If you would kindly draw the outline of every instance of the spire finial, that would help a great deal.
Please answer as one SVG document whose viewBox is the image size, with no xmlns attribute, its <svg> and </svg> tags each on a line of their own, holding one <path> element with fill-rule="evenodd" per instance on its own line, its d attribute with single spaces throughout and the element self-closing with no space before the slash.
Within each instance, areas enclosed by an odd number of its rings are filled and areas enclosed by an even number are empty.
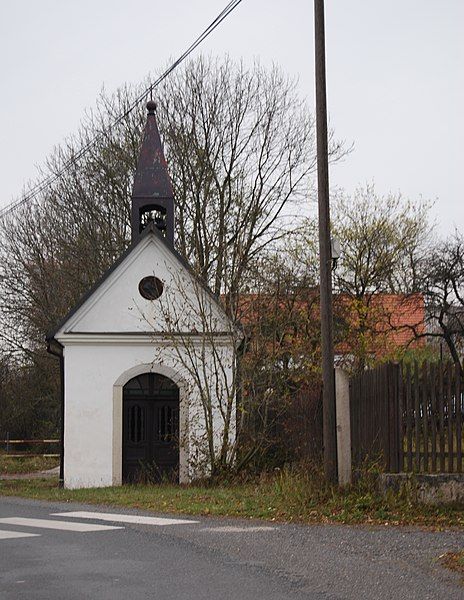
<svg viewBox="0 0 464 600">
<path fill-rule="evenodd" d="M 139 155 L 132 193 L 131 223 L 132 227 L 132 239 L 136 238 L 149 222 L 153 221 L 169 242 L 173 246 L 174 234 L 174 200 L 172 186 L 169 175 L 155 116 L 156 104 L 150 97 L 146 105 L 148 112 L 143 139 Z"/>
</svg>

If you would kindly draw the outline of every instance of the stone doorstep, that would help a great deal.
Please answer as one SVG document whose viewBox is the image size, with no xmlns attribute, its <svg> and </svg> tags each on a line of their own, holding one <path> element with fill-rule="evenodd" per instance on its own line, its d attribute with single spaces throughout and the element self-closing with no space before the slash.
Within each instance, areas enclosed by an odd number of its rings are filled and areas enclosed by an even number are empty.
<svg viewBox="0 0 464 600">
<path fill-rule="evenodd" d="M 412 493 L 416 500 L 422 503 L 432 505 L 464 503 L 464 473 L 433 473 L 428 474 L 404 473 L 382 473 L 379 478 L 379 490 L 384 495 L 391 491 L 395 493 L 407 492 Z"/>
</svg>

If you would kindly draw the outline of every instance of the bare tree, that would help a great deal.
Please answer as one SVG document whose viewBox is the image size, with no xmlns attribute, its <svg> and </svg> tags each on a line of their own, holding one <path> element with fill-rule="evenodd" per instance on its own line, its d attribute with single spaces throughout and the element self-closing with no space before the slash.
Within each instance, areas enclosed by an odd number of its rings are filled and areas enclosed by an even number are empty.
<svg viewBox="0 0 464 600">
<path fill-rule="evenodd" d="M 305 399 L 309 390 L 316 382 L 316 405 L 319 398 L 319 369 L 320 347 L 318 315 L 318 293 L 315 285 L 317 270 L 311 246 L 307 245 L 303 237 L 294 233 L 285 241 L 284 252 L 268 248 L 266 253 L 250 267 L 249 287 L 239 297 L 237 313 L 241 324 L 240 328 L 218 308 L 219 298 L 214 298 L 196 278 L 191 279 L 191 275 L 170 271 L 162 293 L 148 314 L 141 315 L 153 328 L 155 354 L 153 362 L 172 366 L 176 372 L 185 374 L 189 393 L 184 395 L 184 409 L 189 411 L 188 426 L 184 423 L 184 431 L 191 430 L 181 438 L 182 447 L 188 447 L 193 473 L 204 472 L 207 465 L 215 475 L 231 469 L 240 470 L 252 461 L 256 465 L 266 463 L 271 452 L 277 461 L 290 456 L 302 440 L 294 440 L 290 445 L 284 429 L 288 418 L 295 415 L 294 407 L 303 388 Z M 317 421 L 316 406 L 304 403 L 306 414 L 298 414 L 298 420 Z"/>
<path fill-rule="evenodd" d="M 424 278 L 423 285 L 426 299 L 427 323 L 425 331 L 415 330 L 416 337 L 423 337 L 444 342 L 454 362 L 460 365 L 462 370 L 462 360 L 464 349 L 464 238 L 462 234 L 456 231 L 454 235 L 437 244 L 424 262 L 423 267 Z"/>
<path fill-rule="evenodd" d="M 258 64 L 249 67 L 226 59 L 200 58 L 189 63 L 164 82 L 156 91 L 158 121 L 176 196 L 176 246 L 202 279 L 221 297 L 232 320 L 237 320 L 240 293 L 253 287 L 253 271 L 262 256 L 300 224 L 303 211 L 299 203 L 310 193 L 315 165 L 314 121 L 306 105 L 298 96 L 294 83 L 277 68 L 266 69 Z M 146 114 L 144 106 L 129 110 L 144 86 L 125 86 L 112 95 L 102 93 L 94 110 L 87 113 L 78 132 L 58 147 L 43 166 L 42 175 L 59 174 L 64 164 L 69 166 L 59 178 L 35 199 L 4 218 L 0 224 L 0 338 L 3 344 L 31 365 L 40 356 L 41 369 L 36 374 L 48 383 L 50 395 L 55 393 L 56 385 L 42 374 L 53 371 L 52 358 L 42 355 L 44 333 L 54 326 L 126 248 L 130 237 L 130 196 Z M 330 150 L 331 161 L 344 155 L 344 147 L 332 139 Z M 221 450 L 214 460 L 219 465 L 228 459 L 228 450 Z M 109 126 L 121 114 L 125 115 L 116 126 Z M 81 147 L 89 147 L 84 155 L 78 154 Z"/>
<path fill-rule="evenodd" d="M 245 336 L 244 350 L 240 365 L 241 372 L 240 425 L 240 464 L 245 465 L 250 462 L 258 469 L 273 464 L 277 466 L 287 461 L 314 458 L 315 447 L 320 441 L 319 413 L 320 371 L 320 339 L 318 273 L 316 223 L 308 220 L 300 230 L 292 233 L 279 248 L 269 248 L 265 255 L 254 261 L 246 291 L 240 296 L 238 311 Z"/>
<path fill-rule="evenodd" d="M 315 166 L 314 123 L 305 105 L 297 96 L 294 84 L 275 67 L 269 71 L 257 64 L 250 68 L 226 58 L 222 60 L 200 58 L 188 64 L 157 89 L 158 117 L 176 194 L 177 212 L 177 248 L 215 292 L 225 295 L 230 315 L 236 310 L 236 300 L 250 262 L 294 225 L 296 206 L 311 187 L 311 175 Z M 102 93 L 95 110 L 87 114 L 78 133 L 58 148 L 44 166 L 44 174 L 56 173 L 99 133 L 98 141 L 34 202 L 24 206 L 5 218 L 0 228 L 0 284 L 2 291 L 0 302 L 1 332 L 7 342 L 23 351 L 35 351 L 46 330 L 53 326 L 126 247 L 128 242 L 130 193 L 146 109 L 128 110 L 140 89 L 126 86 L 110 97 Z M 331 146 L 331 157 L 334 161 L 343 154 L 343 146 L 334 142 Z M 118 114 L 126 115 L 117 126 L 109 127 Z"/>
<path fill-rule="evenodd" d="M 404 200 L 398 195 L 379 196 L 372 185 L 357 190 L 352 198 L 342 195 L 336 199 L 333 230 L 341 245 L 342 254 L 334 274 L 334 282 L 338 297 L 338 315 L 344 324 L 345 334 L 350 343 L 355 360 L 355 368 L 362 369 L 369 361 L 374 340 L 379 344 L 381 335 L 388 336 L 388 331 L 379 327 L 379 323 L 388 324 L 392 319 L 388 305 L 377 301 L 379 294 L 402 294 L 407 298 L 412 294 L 421 291 L 422 275 L 421 266 L 428 250 L 428 239 L 431 229 L 428 219 L 428 205 Z"/>
<path fill-rule="evenodd" d="M 179 203 L 178 246 L 183 255 L 190 257 L 202 277 L 217 294 L 227 294 L 227 300 L 233 304 L 249 262 L 269 244 L 289 231 L 289 219 L 302 199 L 306 199 L 311 185 L 309 177 L 316 165 L 314 122 L 305 104 L 295 95 L 295 84 L 276 67 L 268 71 L 256 63 L 250 70 L 241 63 L 234 65 L 229 58 L 223 61 L 201 59 L 170 80 L 162 91 L 161 115 L 171 161 L 177 197 L 184 199 Z M 337 159 L 343 152 L 340 144 L 332 143 L 331 158 Z"/>
<path fill-rule="evenodd" d="M 421 280 L 418 268 L 427 248 L 426 240 L 432 229 L 428 220 L 429 205 L 405 200 L 399 195 L 379 196 L 371 185 L 358 189 L 352 198 L 342 195 L 336 197 L 334 205 L 334 233 L 340 240 L 342 247 L 342 255 L 334 275 L 336 287 L 342 292 L 357 298 L 380 292 L 401 293 L 412 293 L 419 290 Z"/>
<path fill-rule="evenodd" d="M 44 353 L 35 355 L 33 360 L 21 361 L 14 357 L 0 356 L 0 438 L 4 437 L 7 431 L 13 437 L 24 439 L 51 437 L 57 435 L 59 419 L 59 404 L 57 400 L 57 367 L 48 360 Z"/>
<path fill-rule="evenodd" d="M 141 314 L 142 318 L 153 328 L 154 342 L 154 364 L 168 364 L 182 377 L 186 392 L 182 398 L 181 414 L 188 415 L 181 423 L 181 437 L 179 441 L 181 448 L 188 449 L 188 466 L 193 477 L 201 477 L 209 474 L 215 476 L 232 468 L 235 462 L 237 446 L 236 441 L 236 403 L 238 383 L 237 366 L 237 352 L 243 338 L 242 332 L 224 312 L 218 301 L 194 274 L 168 268 L 169 274 L 168 281 L 164 283 L 164 291 L 153 306 L 153 314 Z"/>
</svg>

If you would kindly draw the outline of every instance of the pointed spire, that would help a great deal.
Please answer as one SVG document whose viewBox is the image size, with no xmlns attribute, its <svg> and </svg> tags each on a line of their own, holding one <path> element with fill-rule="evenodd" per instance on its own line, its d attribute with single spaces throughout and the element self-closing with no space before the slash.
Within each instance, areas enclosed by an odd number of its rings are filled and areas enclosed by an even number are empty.
<svg viewBox="0 0 464 600">
<path fill-rule="evenodd" d="M 133 241 L 149 222 L 153 222 L 173 245 L 174 231 L 174 196 L 155 116 L 156 103 L 151 100 L 147 104 L 148 115 L 134 181 L 132 196 L 131 223 Z"/>
</svg>

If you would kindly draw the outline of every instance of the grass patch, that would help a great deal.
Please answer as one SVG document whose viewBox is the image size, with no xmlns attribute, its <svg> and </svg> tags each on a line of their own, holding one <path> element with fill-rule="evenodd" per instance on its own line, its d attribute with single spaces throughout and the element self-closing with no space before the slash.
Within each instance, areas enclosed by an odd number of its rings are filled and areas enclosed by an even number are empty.
<svg viewBox="0 0 464 600">
<path fill-rule="evenodd" d="M 31 473 L 51 469 L 59 465 L 59 458 L 51 457 L 40 457 L 42 456 L 30 457 L 26 456 L 13 458 L 3 453 L 0 453 L 0 474 L 16 474 Z"/>
<path fill-rule="evenodd" d="M 73 501 L 86 503 L 137 508 L 149 511 L 201 515 L 227 516 L 304 523 L 362 523 L 388 525 L 405 525 L 409 524 L 438 527 L 464 526 L 464 506 L 433 507 L 414 503 L 405 495 L 390 495 L 384 498 L 376 491 L 375 476 L 368 472 L 357 484 L 341 490 L 328 486 L 317 469 L 296 471 L 286 470 L 263 475 L 255 480 L 208 483 L 198 483 L 182 486 L 166 484 L 152 485 L 131 485 L 116 487 L 73 490 L 60 489 L 56 480 L 11 480 L 0 482 L 0 496 L 17 496 L 54 501 Z"/>
<path fill-rule="evenodd" d="M 457 572 L 461 575 L 461 583 L 464 584 L 464 550 L 458 552 L 449 552 L 444 555 L 440 557 L 441 562 L 445 567 Z"/>
</svg>

